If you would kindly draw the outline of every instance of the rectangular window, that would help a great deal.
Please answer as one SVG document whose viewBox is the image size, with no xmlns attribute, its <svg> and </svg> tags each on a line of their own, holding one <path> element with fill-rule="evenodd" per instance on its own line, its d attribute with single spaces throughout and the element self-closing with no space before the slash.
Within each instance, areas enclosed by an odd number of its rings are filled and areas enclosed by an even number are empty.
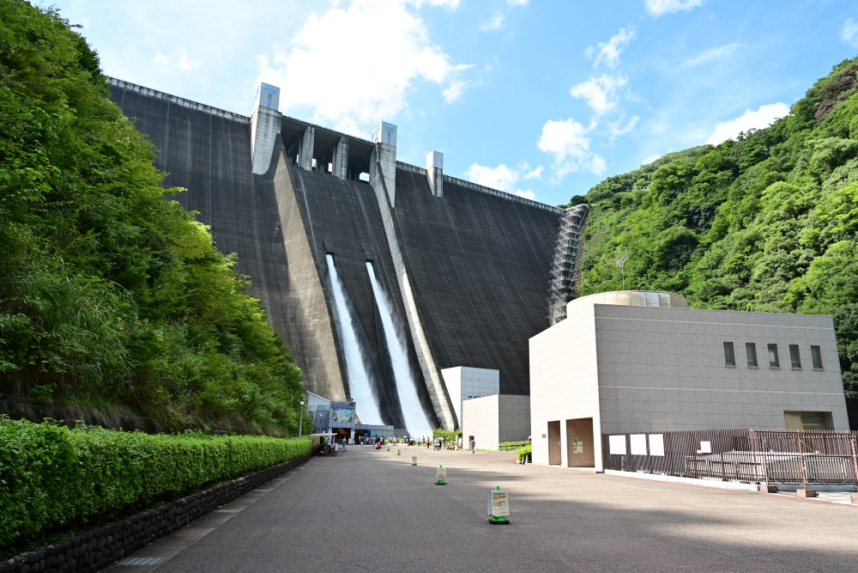
<svg viewBox="0 0 858 573">
<path fill-rule="evenodd" d="M 730 366 L 734 366 L 735 364 L 734 350 L 732 342 L 723 342 L 724 349 L 725 361 L 726 365 Z"/>
<path fill-rule="evenodd" d="M 768 352 L 770 367 L 779 367 L 779 360 L 777 346 L 776 344 L 768 344 Z"/>
<path fill-rule="evenodd" d="M 791 362 L 793 368 L 801 368 L 801 363 L 800 359 L 799 346 L 797 345 L 791 345 L 789 346 Z"/>
<path fill-rule="evenodd" d="M 757 358 L 756 351 L 754 343 L 746 343 L 746 350 L 748 366 L 757 366 Z"/>
<path fill-rule="evenodd" d="M 823 367 L 821 356 L 821 351 L 819 346 L 811 346 L 811 350 L 812 358 L 813 368 L 818 369 L 822 369 Z"/>
</svg>

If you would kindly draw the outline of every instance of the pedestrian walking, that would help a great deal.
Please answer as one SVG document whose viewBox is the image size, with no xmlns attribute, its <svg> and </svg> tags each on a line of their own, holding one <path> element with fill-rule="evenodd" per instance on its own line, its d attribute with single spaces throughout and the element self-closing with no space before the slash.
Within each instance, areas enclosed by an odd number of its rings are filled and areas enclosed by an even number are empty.
<svg viewBox="0 0 858 573">
<path fill-rule="evenodd" d="M 343 446 L 343 452 L 346 452 L 347 450 L 346 445 L 347 447 L 348 437 L 344 437 L 342 442 Z"/>
<path fill-rule="evenodd" d="M 475 453 L 475 441 L 473 438 L 470 442 L 470 447 L 472 455 L 473 454 Z"/>
</svg>

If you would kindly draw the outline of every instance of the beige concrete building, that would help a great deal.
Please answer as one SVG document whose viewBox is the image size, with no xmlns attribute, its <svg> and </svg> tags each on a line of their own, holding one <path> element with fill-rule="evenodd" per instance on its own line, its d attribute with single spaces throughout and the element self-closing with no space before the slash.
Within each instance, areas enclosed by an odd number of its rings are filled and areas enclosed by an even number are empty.
<svg viewBox="0 0 858 573">
<path fill-rule="evenodd" d="M 689 309 L 683 296 L 666 293 L 624 291 L 580 298 L 568 303 L 566 319 L 530 339 L 531 399 L 531 431 L 533 438 L 533 463 L 602 468 L 602 434 L 681 430 L 744 428 L 812 428 L 845 430 L 849 428 L 832 317 L 823 316 Z"/>
<path fill-rule="evenodd" d="M 531 427 L 530 416 L 530 397 L 526 396 L 506 395 L 497 394 L 488 396 L 463 400 L 463 444 L 467 449 L 472 439 L 476 442 L 476 448 L 482 449 L 497 450 L 501 442 L 524 441 L 530 434 Z"/>
</svg>

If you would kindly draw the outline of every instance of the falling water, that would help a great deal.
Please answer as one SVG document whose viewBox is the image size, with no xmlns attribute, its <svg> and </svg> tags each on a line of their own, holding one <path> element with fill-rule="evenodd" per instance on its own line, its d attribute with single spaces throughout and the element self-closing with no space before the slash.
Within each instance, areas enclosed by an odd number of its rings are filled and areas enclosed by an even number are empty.
<svg viewBox="0 0 858 573">
<path fill-rule="evenodd" d="M 400 401 L 405 424 L 410 435 L 417 436 L 431 436 L 433 429 L 420 402 L 417 392 L 417 382 L 414 378 L 408 359 L 406 340 L 403 332 L 394 322 L 393 310 L 376 277 L 372 263 L 366 262 L 367 267 L 376 302 L 378 306 L 385 338 L 389 352 L 395 381 Z"/>
<path fill-rule="evenodd" d="M 333 293 L 337 331 L 342 345 L 346 364 L 346 369 L 351 397 L 357 401 L 356 413 L 362 424 L 384 424 L 379 412 L 378 403 L 373 394 L 363 354 L 358 343 L 358 337 L 349 299 L 342 282 L 338 275 L 332 255 L 326 255 L 327 263 L 333 288 Z"/>
</svg>

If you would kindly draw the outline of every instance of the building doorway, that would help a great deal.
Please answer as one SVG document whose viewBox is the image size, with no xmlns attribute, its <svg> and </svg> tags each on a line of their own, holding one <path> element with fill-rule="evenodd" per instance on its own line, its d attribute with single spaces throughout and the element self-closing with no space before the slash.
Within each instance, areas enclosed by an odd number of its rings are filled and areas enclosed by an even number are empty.
<svg viewBox="0 0 858 573">
<path fill-rule="evenodd" d="M 566 425 L 567 463 L 568 467 L 594 467 L 595 465 L 593 426 L 593 418 L 576 419 L 567 420 Z"/>
<path fill-rule="evenodd" d="M 554 421 L 552 422 L 548 422 L 548 443 L 549 465 L 561 465 L 562 461 L 561 448 L 561 444 L 560 421 Z"/>
</svg>

